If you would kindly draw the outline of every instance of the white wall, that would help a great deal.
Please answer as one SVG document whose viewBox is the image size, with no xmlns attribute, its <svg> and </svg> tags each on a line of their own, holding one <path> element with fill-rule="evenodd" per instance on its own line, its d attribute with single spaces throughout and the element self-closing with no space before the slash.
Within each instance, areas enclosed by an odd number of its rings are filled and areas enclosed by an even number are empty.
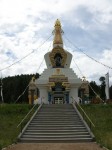
<svg viewBox="0 0 112 150">
<path fill-rule="evenodd" d="M 40 93 L 40 97 L 39 97 L 42 101 L 44 104 L 48 104 L 48 95 L 47 88 L 39 88 Z"/>
<path fill-rule="evenodd" d="M 71 97 L 75 98 L 76 101 L 79 102 L 78 99 L 78 88 L 71 88 L 69 95 L 69 103 L 72 103 L 72 98 Z"/>
<path fill-rule="evenodd" d="M 65 51 L 67 54 L 67 58 L 64 66 L 65 68 L 69 68 L 71 64 L 72 56 L 72 54 L 67 51 Z"/>
</svg>

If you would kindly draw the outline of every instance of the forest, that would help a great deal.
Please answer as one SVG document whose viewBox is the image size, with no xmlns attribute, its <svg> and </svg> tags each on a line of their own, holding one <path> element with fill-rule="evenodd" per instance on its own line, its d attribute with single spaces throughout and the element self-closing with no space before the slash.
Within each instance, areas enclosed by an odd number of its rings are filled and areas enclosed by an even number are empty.
<svg viewBox="0 0 112 150">
<path fill-rule="evenodd" d="M 24 75 L 19 75 L 8 77 L 3 78 L 2 80 L 3 98 L 5 103 L 15 103 L 17 99 L 23 92 L 28 85 L 32 77 L 35 76 L 35 78 L 39 78 L 39 74 L 37 72 L 36 74 Z M 100 85 L 98 85 L 95 81 L 91 81 L 90 84 L 91 86 L 98 95 L 104 100 L 105 100 L 105 77 L 100 77 Z M 26 91 L 23 95 L 22 95 L 18 101 L 18 103 L 28 103 L 28 87 Z M 91 98 L 94 98 L 95 96 L 95 94 L 91 88 L 89 90 L 89 94 Z M 110 93 L 110 99 L 112 99 L 112 84 L 109 89 Z M 0 103 L 2 102 L 2 98 L 0 93 Z M 1 84 L 0 87 L 1 88 Z M 1 89 L 0 90 L 1 92 Z"/>
<path fill-rule="evenodd" d="M 3 78 L 2 81 L 3 97 L 5 103 L 15 103 L 17 99 L 19 96 L 20 95 L 21 95 L 28 85 L 34 75 L 36 79 L 37 77 L 38 79 L 39 75 L 38 73 L 34 74 L 26 75 L 21 74 L 23 75 L 19 75 L 8 77 Z M 22 95 L 18 101 L 18 103 L 28 103 L 28 87 L 26 91 L 23 95 Z M 0 102 L 2 102 L 2 98 L 0 94 Z"/>
</svg>

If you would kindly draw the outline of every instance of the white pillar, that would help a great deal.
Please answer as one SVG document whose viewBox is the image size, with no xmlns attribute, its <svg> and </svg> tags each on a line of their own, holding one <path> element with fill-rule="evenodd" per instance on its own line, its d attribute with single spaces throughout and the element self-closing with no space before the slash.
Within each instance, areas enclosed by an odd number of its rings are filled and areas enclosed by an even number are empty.
<svg viewBox="0 0 112 150">
<path fill-rule="evenodd" d="M 79 104 L 78 97 L 78 88 L 71 88 L 69 96 L 69 103 L 72 103 L 72 98 L 71 97 L 75 98 L 75 99 Z"/>
<path fill-rule="evenodd" d="M 39 88 L 40 96 L 39 96 L 42 101 L 44 104 L 48 104 L 48 93 L 47 88 Z"/>
<path fill-rule="evenodd" d="M 105 84 L 106 82 L 105 91 L 107 101 L 109 98 L 110 100 L 109 93 L 109 74 L 108 72 L 105 76 Z"/>
</svg>

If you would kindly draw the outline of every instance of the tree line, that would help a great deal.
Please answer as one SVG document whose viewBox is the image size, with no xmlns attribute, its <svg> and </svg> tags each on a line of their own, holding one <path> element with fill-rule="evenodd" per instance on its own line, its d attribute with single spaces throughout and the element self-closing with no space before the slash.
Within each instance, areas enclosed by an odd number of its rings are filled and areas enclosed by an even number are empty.
<svg viewBox="0 0 112 150">
<path fill-rule="evenodd" d="M 36 79 L 37 77 L 38 79 L 39 75 L 37 72 L 36 74 L 24 75 L 18 75 L 10 77 L 6 77 L 2 79 L 2 84 L 3 82 L 2 88 L 3 86 L 2 90 L 3 88 L 3 98 L 5 103 L 15 103 L 15 102 L 19 96 L 20 95 L 22 94 L 26 87 L 27 87 L 33 76 L 35 76 Z M 23 95 L 22 95 L 18 101 L 18 103 L 28 103 L 28 87 L 26 91 Z M 0 93 L 0 102 L 2 102 L 2 98 Z"/>
<path fill-rule="evenodd" d="M 95 81 L 91 81 L 90 84 L 91 86 L 94 90 L 101 98 L 101 99 L 105 101 L 106 97 L 105 90 L 105 85 L 106 87 L 105 82 L 105 76 L 104 78 L 103 76 L 99 78 L 100 84 L 99 86 Z M 89 86 L 89 93 L 90 97 L 95 98 L 96 95 L 95 94 L 91 88 Z M 109 91 L 110 99 L 112 99 L 112 84 L 109 88 Z"/>
<path fill-rule="evenodd" d="M 3 78 L 2 83 L 3 81 L 3 86 L 2 84 L 3 90 L 3 94 L 4 102 L 7 103 L 15 103 L 16 99 L 17 101 L 18 96 L 22 94 L 25 89 L 28 85 L 32 77 L 35 76 L 37 78 L 39 78 L 39 74 L 37 72 L 36 74 L 24 75 L 18 75 L 10 77 L 7 77 Z M 99 95 L 104 101 L 106 97 L 105 92 L 105 77 L 100 77 L 100 79 L 99 79 L 101 83 L 99 86 L 95 81 L 91 81 L 90 84 L 91 86 L 98 95 Z M 24 96 L 23 94 L 18 101 L 18 103 L 28 103 L 28 88 L 25 93 L 24 92 Z M 95 98 L 96 95 L 95 94 L 91 88 L 89 88 L 89 94 L 91 98 Z M 109 89 L 110 93 L 110 99 L 112 99 L 112 84 Z M 0 95 L 0 102 L 2 102 L 1 93 Z"/>
</svg>

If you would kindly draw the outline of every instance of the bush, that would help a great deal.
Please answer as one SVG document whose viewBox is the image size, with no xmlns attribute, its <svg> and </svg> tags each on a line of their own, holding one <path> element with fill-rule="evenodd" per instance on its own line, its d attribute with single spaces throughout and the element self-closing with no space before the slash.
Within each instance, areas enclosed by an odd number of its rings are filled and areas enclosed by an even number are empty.
<svg viewBox="0 0 112 150">
<path fill-rule="evenodd" d="M 91 100 L 92 105 L 93 104 L 98 104 L 102 103 L 102 100 L 98 97 L 97 97 Z"/>
</svg>

